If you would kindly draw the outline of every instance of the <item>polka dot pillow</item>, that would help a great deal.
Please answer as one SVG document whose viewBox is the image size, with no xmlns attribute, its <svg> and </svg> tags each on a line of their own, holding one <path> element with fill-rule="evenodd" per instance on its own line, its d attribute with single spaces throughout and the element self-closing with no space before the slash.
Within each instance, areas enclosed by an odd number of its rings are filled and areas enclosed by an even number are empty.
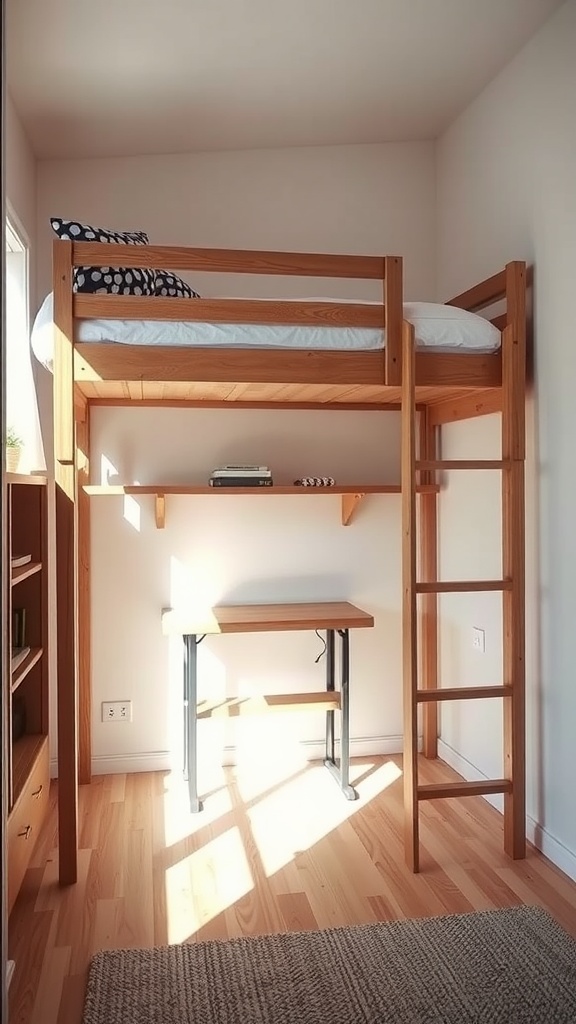
<svg viewBox="0 0 576 1024">
<path fill-rule="evenodd" d="M 153 269 L 117 267 L 88 267 L 75 267 L 74 274 L 74 291 L 85 293 L 108 293 L 130 295 L 154 295 L 156 273 Z M 58 238 L 66 240 L 132 245 L 146 245 L 150 241 L 146 232 L 121 232 L 98 228 L 75 221 L 51 218 L 51 225 Z"/>
<path fill-rule="evenodd" d="M 171 297 L 200 298 L 200 295 L 193 290 L 186 282 L 176 275 L 164 270 L 156 270 L 155 277 L 154 293 L 156 296 Z"/>
</svg>

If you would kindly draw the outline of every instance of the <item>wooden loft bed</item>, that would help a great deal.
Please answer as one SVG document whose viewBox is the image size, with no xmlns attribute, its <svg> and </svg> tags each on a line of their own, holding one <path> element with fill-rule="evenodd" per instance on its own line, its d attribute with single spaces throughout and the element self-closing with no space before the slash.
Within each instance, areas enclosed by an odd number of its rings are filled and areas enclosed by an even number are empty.
<svg viewBox="0 0 576 1024">
<path fill-rule="evenodd" d="M 501 332 L 501 348 L 495 353 L 416 351 L 413 325 L 403 319 L 402 261 L 401 257 L 349 256 L 145 246 L 129 247 L 129 262 L 133 267 L 205 272 L 376 280 L 382 283 L 382 304 L 238 299 L 197 299 L 74 294 L 74 266 L 108 266 L 111 258 L 110 244 L 54 242 L 54 422 L 56 495 L 60 882 L 66 885 L 77 881 L 77 784 L 91 781 L 90 596 L 90 492 L 103 490 L 89 486 L 90 407 L 100 405 L 329 409 L 402 410 L 402 504 L 403 564 L 404 786 L 406 817 L 406 859 L 412 870 L 419 870 L 419 805 L 422 800 L 481 793 L 504 793 L 504 849 L 514 859 L 525 855 L 524 652 L 524 434 L 526 299 L 526 268 L 516 261 L 448 303 L 476 313 L 503 302 L 505 310 L 491 321 Z M 131 345 L 75 342 L 75 328 L 82 319 L 368 327 L 386 328 L 386 347 L 378 351 L 327 351 Z M 461 468 L 502 470 L 502 580 L 439 582 L 437 557 L 438 473 Z M 437 593 L 484 590 L 503 592 L 504 650 L 502 685 L 443 690 L 438 678 Z M 422 730 L 424 756 L 437 757 L 438 705 L 445 700 L 502 697 L 504 717 L 503 778 L 483 783 L 419 786 L 417 770 L 418 736 Z M 493 461 L 446 463 L 438 458 L 438 431 L 442 424 L 492 412 L 502 414 L 502 459 Z M 343 522 L 348 522 L 361 486 L 342 494 Z M 146 486 L 143 490 L 157 494 L 157 525 L 163 525 L 163 493 L 171 488 Z M 204 488 L 177 488 L 181 493 L 197 493 Z M 118 263 L 127 262 L 124 246 Z"/>
</svg>

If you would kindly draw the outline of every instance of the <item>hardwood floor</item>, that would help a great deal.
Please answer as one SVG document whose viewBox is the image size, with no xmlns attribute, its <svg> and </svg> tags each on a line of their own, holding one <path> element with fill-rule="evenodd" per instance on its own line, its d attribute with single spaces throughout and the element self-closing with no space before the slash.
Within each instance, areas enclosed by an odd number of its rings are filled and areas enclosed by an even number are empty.
<svg viewBox="0 0 576 1024">
<path fill-rule="evenodd" d="M 325 769 L 317 765 L 287 768 L 271 765 L 218 770 L 211 780 L 203 814 L 188 814 L 186 790 L 178 774 L 163 773 L 96 777 L 90 786 L 81 788 L 79 882 L 75 887 L 60 889 L 57 882 L 56 785 L 51 792 L 52 810 L 10 919 L 9 944 L 16 966 L 10 992 L 10 1024 L 80 1024 L 87 968 L 94 952 L 102 948 L 144 946 L 468 911 L 529 903 L 547 908 L 564 928 L 576 936 L 576 886 L 530 846 L 526 861 L 512 862 L 503 853 L 501 817 L 481 797 L 424 803 L 421 816 L 422 871 L 414 877 L 404 865 L 401 759 L 381 757 L 354 761 L 351 777 L 361 796 L 355 803 L 345 801 Z M 444 764 L 421 761 L 421 779 L 432 783 L 457 777 Z"/>
</svg>

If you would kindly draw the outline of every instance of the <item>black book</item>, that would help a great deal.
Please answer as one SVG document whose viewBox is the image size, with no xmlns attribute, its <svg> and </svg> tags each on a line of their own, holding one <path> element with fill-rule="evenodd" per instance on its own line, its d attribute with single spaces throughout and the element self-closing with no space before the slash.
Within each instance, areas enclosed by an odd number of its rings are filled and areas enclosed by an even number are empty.
<svg viewBox="0 0 576 1024">
<path fill-rule="evenodd" d="M 235 477 L 227 476 L 225 477 L 212 477 L 209 482 L 210 486 L 215 487 L 244 487 L 248 488 L 269 487 L 273 486 L 273 482 L 271 477 L 240 476 Z"/>
</svg>

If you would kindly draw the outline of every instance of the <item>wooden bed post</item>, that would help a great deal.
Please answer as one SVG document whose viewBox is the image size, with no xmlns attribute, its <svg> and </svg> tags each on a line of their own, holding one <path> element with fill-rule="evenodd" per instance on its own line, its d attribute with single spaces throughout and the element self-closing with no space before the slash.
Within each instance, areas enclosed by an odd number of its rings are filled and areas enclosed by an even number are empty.
<svg viewBox="0 0 576 1024">
<path fill-rule="evenodd" d="M 402 381 L 402 361 L 403 357 L 402 346 L 403 302 L 403 270 L 402 257 L 394 256 L 385 256 L 384 261 L 384 293 L 386 336 L 385 359 L 385 383 L 389 386 L 400 386 Z"/>
<path fill-rule="evenodd" d="M 77 613 L 78 619 L 78 687 L 79 762 L 79 784 L 89 784 L 91 780 L 91 700 L 92 696 L 91 677 L 90 539 L 90 497 L 83 489 L 85 485 L 90 483 L 90 403 L 84 399 L 82 407 L 82 417 L 78 419 L 76 424 L 77 442 L 77 472 L 78 552 L 77 575 L 78 597 Z"/>
<path fill-rule="evenodd" d="M 76 494 L 74 385 L 73 376 L 72 257 L 71 242 L 56 242 L 54 246 L 54 312 L 55 334 L 54 359 L 54 422 L 56 553 L 57 674 L 59 870 L 60 884 L 74 884 L 77 879 L 78 816 L 77 809 L 77 703 L 76 680 Z"/>
<path fill-rule="evenodd" d="M 421 596 L 421 614 L 419 618 L 421 638 L 421 685 L 423 689 L 436 689 L 438 685 L 438 594 L 426 593 Z M 434 582 L 438 580 L 437 529 L 438 495 L 433 492 L 420 494 L 419 499 L 420 525 L 420 579 L 426 582 Z M 423 703 L 423 755 L 432 759 L 438 757 L 438 704 L 431 701 Z M 420 411 L 419 459 L 424 460 L 434 460 L 438 458 L 436 442 L 437 428 L 431 423 L 430 410 L 425 408 Z M 435 471 L 426 470 L 420 472 L 420 484 L 431 484 L 435 482 Z"/>
<path fill-rule="evenodd" d="M 511 462 L 503 473 L 502 494 L 502 554 L 503 576 L 512 580 L 512 589 L 503 593 L 503 684 L 512 687 L 512 696 L 504 698 L 504 777 L 512 782 L 511 792 L 504 795 L 504 842 L 506 854 L 515 859 L 524 858 L 526 849 L 525 774 L 525 510 L 524 487 L 525 433 L 526 299 L 526 271 L 524 262 L 513 262 L 506 265 L 507 323 L 503 333 L 502 358 L 502 458 Z"/>
<path fill-rule="evenodd" d="M 418 661 L 417 638 L 417 604 L 416 587 L 417 579 L 416 534 L 416 432 L 414 327 L 405 320 L 402 329 L 402 410 L 401 471 L 402 493 L 402 569 L 403 603 L 402 607 L 403 677 L 403 718 L 404 722 L 403 765 L 405 828 L 405 853 L 407 864 L 413 872 L 419 871 L 419 832 L 417 764 L 418 748 L 418 718 L 417 697 Z"/>
</svg>

